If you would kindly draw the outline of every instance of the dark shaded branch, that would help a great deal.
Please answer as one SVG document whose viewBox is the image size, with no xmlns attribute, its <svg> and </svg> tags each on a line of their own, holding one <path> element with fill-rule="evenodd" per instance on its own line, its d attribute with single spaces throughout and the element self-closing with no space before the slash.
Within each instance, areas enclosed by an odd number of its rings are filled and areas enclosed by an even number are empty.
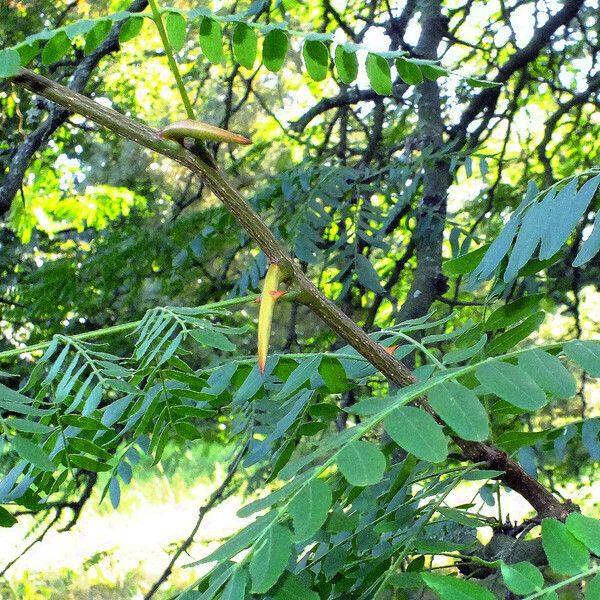
<svg viewBox="0 0 600 600">
<path fill-rule="evenodd" d="M 545 186 L 550 186 L 554 181 L 550 161 L 546 151 L 552 136 L 561 118 L 573 108 L 587 103 L 592 95 L 600 89 L 600 74 L 597 74 L 588 81 L 588 87 L 583 91 L 573 95 L 573 97 L 567 101 L 559 103 L 557 110 L 546 120 L 544 131 L 544 135 L 537 148 L 537 152 L 540 162 L 544 165 L 545 173 Z"/>
<path fill-rule="evenodd" d="M 360 89 L 352 88 L 333 97 L 323 99 L 316 104 L 297 120 L 290 125 L 291 129 L 297 132 L 302 132 L 310 123 L 315 118 L 321 114 L 333 109 L 352 105 L 361 102 L 370 101 L 374 101 L 382 97 L 371 89 Z M 400 101 L 403 93 L 407 90 L 406 84 L 399 83 L 394 86 L 392 97 Z"/>
<path fill-rule="evenodd" d="M 584 0 L 566 0 L 561 10 L 547 20 L 545 24 L 536 30 L 531 40 L 526 46 L 514 53 L 508 61 L 500 67 L 493 81 L 502 84 L 506 83 L 513 74 L 533 62 L 548 44 L 553 36 L 559 28 L 568 24 L 584 4 Z M 482 111 L 493 112 L 498 100 L 502 87 L 497 87 L 484 89 L 478 95 L 473 98 L 463 113 L 458 124 L 451 129 L 451 138 L 460 148 L 466 139 L 468 126 L 475 120 Z"/>
</svg>

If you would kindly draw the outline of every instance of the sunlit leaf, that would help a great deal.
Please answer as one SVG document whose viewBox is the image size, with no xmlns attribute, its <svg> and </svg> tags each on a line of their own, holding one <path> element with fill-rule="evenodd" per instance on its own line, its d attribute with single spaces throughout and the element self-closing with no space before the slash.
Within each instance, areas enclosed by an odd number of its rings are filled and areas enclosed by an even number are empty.
<svg viewBox="0 0 600 600">
<path fill-rule="evenodd" d="M 392 84 L 390 68 L 388 61 L 380 55 L 372 53 L 369 53 L 366 60 L 366 69 L 368 78 L 372 88 L 377 94 L 385 96 L 392 94 Z"/>
<path fill-rule="evenodd" d="M 338 75 L 342 82 L 348 85 L 352 83 L 356 78 L 358 74 L 358 60 L 355 52 L 346 51 L 342 45 L 337 45 L 335 52 L 335 64 Z"/>
<path fill-rule="evenodd" d="M 303 56 L 306 68 L 309 75 L 314 81 L 323 81 L 327 75 L 329 62 L 329 52 L 328 48 L 323 42 L 316 40 L 306 40 L 303 47 Z"/>
<path fill-rule="evenodd" d="M 185 17 L 180 12 L 169 11 L 166 16 L 165 21 L 165 27 L 170 45 L 176 53 L 178 52 L 184 47 L 186 38 L 187 26 Z"/>
<path fill-rule="evenodd" d="M 223 53 L 222 32 L 220 23 L 208 17 L 202 17 L 200 24 L 200 29 L 199 36 L 201 51 L 212 64 L 220 64 L 222 59 Z"/>
<path fill-rule="evenodd" d="M 419 85 L 423 80 L 423 74 L 419 66 L 413 62 L 410 61 L 403 58 L 398 58 L 396 61 L 396 68 L 401 79 L 408 85 Z"/>
<path fill-rule="evenodd" d="M 263 62 L 267 69 L 273 72 L 279 71 L 283 66 L 287 54 L 289 41 L 285 32 L 279 29 L 273 29 L 264 37 L 262 54 Z"/>
<path fill-rule="evenodd" d="M 255 62 L 257 51 L 257 36 L 255 30 L 244 23 L 238 23 L 234 29 L 233 38 L 233 51 L 235 59 L 244 67 L 248 69 L 252 69 Z"/>
<path fill-rule="evenodd" d="M 64 31 L 59 31 L 54 37 L 47 41 L 42 52 L 42 63 L 46 65 L 50 65 L 60 60 L 71 48 L 71 41 Z"/>
</svg>

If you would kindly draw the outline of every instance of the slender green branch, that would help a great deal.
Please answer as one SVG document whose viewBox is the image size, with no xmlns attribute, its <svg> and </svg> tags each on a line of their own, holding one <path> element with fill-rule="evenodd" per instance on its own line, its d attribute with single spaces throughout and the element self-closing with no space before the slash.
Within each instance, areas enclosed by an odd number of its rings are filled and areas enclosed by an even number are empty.
<svg viewBox="0 0 600 600">
<path fill-rule="evenodd" d="M 401 332 L 397 332 L 397 337 L 409 342 L 413 346 L 418 349 L 424 354 L 437 366 L 441 369 L 446 369 L 445 365 L 437 359 L 437 358 L 432 352 L 416 339 Z"/>
<path fill-rule="evenodd" d="M 600 572 L 600 566 L 597 566 L 562 581 L 554 585 L 542 589 L 522 599 L 523 600 L 533 600 L 537 598 L 549 597 L 550 592 L 560 589 L 585 578 Z"/>
<path fill-rule="evenodd" d="M 173 50 L 163 23 L 161 13 L 158 4 L 156 0 L 148 0 L 153 14 L 153 18 L 160 36 L 170 69 L 174 78 L 185 108 L 188 118 L 195 120 L 195 114 L 175 60 Z"/>
<path fill-rule="evenodd" d="M 142 320 L 138 320 L 105 328 L 64 337 L 68 340 L 80 340 L 95 339 L 129 331 L 136 329 Z M 252 302 L 259 298 L 260 294 L 252 294 L 243 297 L 233 298 L 213 303 L 206 304 L 199 308 L 209 311 L 214 309 L 240 305 Z M 44 350 L 50 346 L 51 340 L 36 344 L 13 349 L 6 351 L 0 352 L 0 361 L 27 353 Z M 284 295 L 281 300 L 287 299 Z M 293 299 L 293 295 L 289 300 Z"/>
</svg>

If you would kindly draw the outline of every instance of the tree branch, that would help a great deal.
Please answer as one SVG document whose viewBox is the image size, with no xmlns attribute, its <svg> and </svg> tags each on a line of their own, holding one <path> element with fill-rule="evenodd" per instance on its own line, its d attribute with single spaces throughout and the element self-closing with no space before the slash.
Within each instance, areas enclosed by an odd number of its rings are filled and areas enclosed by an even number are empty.
<svg viewBox="0 0 600 600">
<path fill-rule="evenodd" d="M 93 121 L 122 136 L 178 162 L 200 177 L 253 239 L 271 261 L 279 264 L 300 291 L 299 299 L 395 385 L 405 387 L 416 382 L 411 371 L 372 339 L 319 290 L 314 285 L 258 215 L 235 188 L 231 186 L 221 171 L 202 162 L 200 158 L 175 142 L 162 139 L 157 130 L 117 112 L 29 70 L 21 69 L 13 81 L 19 85 Z M 505 472 L 504 482 L 528 500 L 541 516 L 553 516 L 564 517 L 573 508 L 562 504 L 547 490 L 525 472 L 503 452 L 485 444 L 454 439 L 471 459 L 493 461 L 495 467 Z"/>
</svg>

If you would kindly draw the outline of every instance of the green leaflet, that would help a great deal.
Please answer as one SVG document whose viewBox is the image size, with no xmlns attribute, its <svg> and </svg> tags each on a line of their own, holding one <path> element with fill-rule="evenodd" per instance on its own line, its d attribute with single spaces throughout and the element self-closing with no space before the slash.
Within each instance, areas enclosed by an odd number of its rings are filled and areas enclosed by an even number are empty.
<svg viewBox="0 0 600 600">
<path fill-rule="evenodd" d="M 166 16 L 165 21 L 165 27 L 170 45 L 175 52 L 179 52 L 184 47 L 186 38 L 187 28 L 186 20 L 184 16 L 178 12 L 173 11 L 169 11 Z"/>
<path fill-rule="evenodd" d="M 384 421 L 384 427 L 386 431 L 398 445 L 408 452 L 412 453 L 419 459 L 431 462 L 442 462 L 448 456 L 448 443 L 441 427 L 435 421 L 431 415 L 419 408 L 407 406 L 400 406 L 391 413 Z"/>
<path fill-rule="evenodd" d="M 505 328 L 529 317 L 537 308 L 544 295 L 542 294 L 536 294 L 534 295 L 524 296 L 514 301 L 504 305 L 493 311 L 484 323 L 483 330 L 487 332 Z"/>
<path fill-rule="evenodd" d="M 3 50 L 0 50 L 0 80 L 7 78 L 12 77 L 18 73 L 21 66 L 21 58 L 18 51 L 12 49 L 7 49 Z"/>
<path fill-rule="evenodd" d="M 324 356 L 319 365 L 318 371 L 326 386 L 331 393 L 340 393 L 348 389 L 352 385 L 347 381 L 346 371 L 338 359 L 327 356 L 327 357 Z"/>
<path fill-rule="evenodd" d="M 265 37 L 263 41 L 263 46 L 262 53 L 263 63 L 269 71 L 276 72 L 282 68 L 287 54 L 289 42 L 286 33 L 279 29 L 272 29 Z"/>
<path fill-rule="evenodd" d="M 245 595 L 248 577 L 246 570 L 242 568 L 236 569 L 226 585 L 222 594 L 219 600 L 244 600 L 246 596 Z"/>
<path fill-rule="evenodd" d="M 580 541 L 592 552 L 597 555 L 600 554 L 600 520 L 585 516 L 577 512 L 572 512 L 567 518 L 565 523 L 567 528 L 572 535 Z"/>
<path fill-rule="evenodd" d="M 390 68 L 388 61 L 381 56 L 373 53 L 369 53 L 366 60 L 366 70 L 371 86 L 376 93 L 383 96 L 391 95 L 392 91 L 392 84 Z"/>
<path fill-rule="evenodd" d="M 585 596 L 586 600 L 598 600 L 600 597 L 600 574 L 597 574 L 594 578 L 587 582 L 585 590 Z"/>
<path fill-rule="evenodd" d="M 574 396 L 577 390 L 576 382 L 573 376 L 564 366 L 558 357 L 538 349 L 532 349 L 520 355 L 518 364 L 542 389 L 560 399 L 569 399 Z"/>
<path fill-rule="evenodd" d="M 369 289 L 380 295 L 386 295 L 386 291 L 381 284 L 379 280 L 379 276 L 368 258 L 362 254 L 358 254 L 355 259 L 355 265 L 357 277 L 360 283 Z"/>
<path fill-rule="evenodd" d="M 525 339 L 532 333 L 538 330 L 545 318 L 545 311 L 540 311 L 529 316 L 521 323 L 511 328 L 494 338 L 488 345 L 486 349 L 486 354 L 490 356 L 501 354 L 513 348 L 521 341 Z"/>
<path fill-rule="evenodd" d="M 42 63 L 45 65 L 53 64 L 62 58 L 71 48 L 71 41 L 65 32 L 62 31 L 58 33 L 47 42 L 42 52 Z"/>
<path fill-rule="evenodd" d="M 249 567 L 249 571 L 252 583 L 251 592 L 259 594 L 269 591 L 282 574 L 291 554 L 292 536 L 288 529 L 278 524 L 274 524 L 269 529 L 257 549 L 253 552 Z"/>
<path fill-rule="evenodd" d="M 223 54 L 222 31 L 220 23 L 208 17 L 203 17 L 200 23 L 199 41 L 201 50 L 207 59 L 213 64 L 220 64 L 222 59 Z"/>
<path fill-rule="evenodd" d="M 525 561 L 514 564 L 509 564 L 502 562 L 501 566 L 501 570 L 504 581 L 509 590 L 516 594 L 523 595 L 529 594 L 539 590 L 543 586 L 544 580 L 542 573 L 534 565 Z"/>
<path fill-rule="evenodd" d="M 502 260 L 506 255 L 512 243 L 521 220 L 521 216 L 515 210 L 500 234 L 489 247 L 483 258 L 473 272 L 476 279 L 483 280 L 488 279 L 500 264 Z"/>
<path fill-rule="evenodd" d="M 600 250 L 600 211 L 597 210 L 593 228 L 586 240 L 581 245 L 579 251 L 572 264 L 575 267 L 579 267 L 590 261 Z"/>
<path fill-rule="evenodd" d="M 542 521 L 542 544 L 550 566 L 553 570 L 562 575 L 575 575 L 583 571 L 587 568 L 589 560 L 589 553 L 583 544 L 571 534 L 566 525 L 556 520 L 547 518 Z"/>
<path fill-rule="evenodd" d="M 189 331 L 189 335 L 200 344 L 218 349 L 224 351 L 234 351 L 236 347 L 224 334 L 217 330 L 207 327 L 200 328 Z"/>
<path fill-rule="evenodd" d="M 220 546 L 213 552 L 206 557 L 184 566 L 190 567 L 215 561 L 221 562 L 229 559 L 235 556 L 240 552 L 250 546 L 267 528 L 271 526 L 277 517 L 277 513 L 274 511 L 257 519 Z"/>
<path fill-rule="evenodd" d="M 334 57 L 336 69 L 339 77 L 342 82 L 348 85 L 352 83 L 356 78 L 358 74 L 358 60 L 355 52 L 345 50 L 342 45 L 338 45 L 336 48 Z"/>
<path fill-rule="evenodd" d="M 517 407 L 529 410 L 535 410 L 545 405 L 547 401 L 546 395 L 530 376 L 517 366 L 499 360 L 484 364 L 477 369 L 476 374 L 477 378 L 487 390 Z"/>
<path fill-rule="evenodd" d="M 34 466 L 44 471 L 54 471 L 56 467 L 47 454 L 38 444 L 16 435 L 11 441 L 11 446 L 19 456 L 30 463 Z"/>
<path fill-rule="evenodd" d="M 306 40 L 303 47 L 303 56 L 306 68 L 309 75 L 314 81 L 323 81 L 327 75 L 329 60 L 329 52 L 328 48 L 323 42 L 316 40 Z"/>
<path fill-rule="evenodd" d="M 5 420 L 6 427 L 13 428 L 18 431 L 26 433 L 39 433 L 43 434 L 52 432 L 54 428 L 35 421 L 15 417 L 11 417 Z"/>
<path fill-rule="evenodd" d="M 86 41 L 84 50 L 85 54 L 90 54 L 100 46 L 109 33 L 112 27 L 112 22 L 108 20 L 98 20 L 86 36 Z"/>
<path fill-rule="evenodd" d="M 377 445 L 363 440 L 355 440 L 342 449 L 338 454 L 336 462 L 339 469 L 346 480 L 352 485 L 361 487 L 375 484 L 382 480 L 386 465 L 385 457 Z"/>
<path fill-rule="evenodd" d="M 119 34 L 119 43 L 125 43 L 135 38 L 140 32 L 143 26 L 144 20 L 142 17 L 131 17 L 125 21 L 121 27 Z"/>
<path fill-rule="evenodd" d="M 487 412 L 474 392 L 468 388 L 458 383 L 449 381 L 439 384 L 430 390 L 428 397 L 430 405 L 443 420 L 463 439 L 481 441 L 487 439 L 489 435 L 489 428 Z"/>
<path fill-rule="evenodd" d="M 303 541 L 312 537 L 321 527 L 327 518 L 332 501 L 332 493 L 328 484 L 324 481 L 320 479 L 314 479 L 305 485 L 293 498 L 288 507 L 288 511 L 293 520 L 294 532 L 294 541 Z"/>
<path fill-rule="evenodd" d="M 233 34 L 233 51 L 235 59 L 244 67 L 248 69 L 252 69 L 256 60 L 257 48 L 257 36 L 255 30 L 244 23 L 238 23 L 235 28 Z"/>
<path fill-rule="evenodd" d="M 600 184 L 600 175 L 590 179 L 577 191 L 578 178 L 574 178 L 562 188 L 556 197 L 550 215 L 546 215 L 544 222 L 546 226 L 541 242 L 539 258 L 544 259 L 550 258 L 554 254 L 563 246 L 581 218 L 586 211 Z"/>
<path fill-rule="evenodd" d="M 7 510 L 0 505 L 0 527 L 4 527 L 8 528 L 17 523 L 17 519 Z"/>
<path fill-rule="evenodd" d="M 444 262 L 442 267 L 443 273 L 447 276 L 456 276 L 470 273 L 481 261 L 490 245 L 486 244 L 477 249 Z"/>
<path fill-rule="evenodd" d="M 396 68 L 401 79 L 408 85 L 417 85 L 423 82 L 423 74 L 419 66 L 413 62 L 407 60 L 403 58 L 396 58 Z"/>
<path fill-rule="evenodd" d="M 441 600 L 496 600 L 495 596 L 488 590 L 481 587 L 471 582 L 452 576 L 445 576 L 428 573 L 423 573 L 422 577 L 427 586 L 434 590 L 440 596 Z"/>
<path fill-rule="evenodd" d="M 298 576 L 291 573 L 287 573 L 282 583 L 274 597 L 275 600 L 320 600 L 320 596 L 315 592 L 309 589 Z"/>
<path fill-rule="evenodd" d="M 69 459 L 71 464 L 76 467 L 88 470 L 94 472 L 103 472 L 110 471 L 113 467 L 113 465 L 105 462 L 101 462 L 86 456 L 78 455 L 70 455 Z"/>
<path fill-rule="evenodd" d="M 514 431 L 506 431 L 499 435 L 496 440 L 497 445 L 510 453 L 514 452 L 520 448 L 534 445 L 538 442 L 544 440 L 548 437 L 549 431 L 528 432 Z"/>
<path fill-rule="evenodd" d="M 594 341 L 580 340 L 574 340 L 567 343 L 563 346 L 563 351 L 566 356 L 578 364 L 589 374 L 594 377 L 600 377 L 600 343 Z"/>
</svg>

